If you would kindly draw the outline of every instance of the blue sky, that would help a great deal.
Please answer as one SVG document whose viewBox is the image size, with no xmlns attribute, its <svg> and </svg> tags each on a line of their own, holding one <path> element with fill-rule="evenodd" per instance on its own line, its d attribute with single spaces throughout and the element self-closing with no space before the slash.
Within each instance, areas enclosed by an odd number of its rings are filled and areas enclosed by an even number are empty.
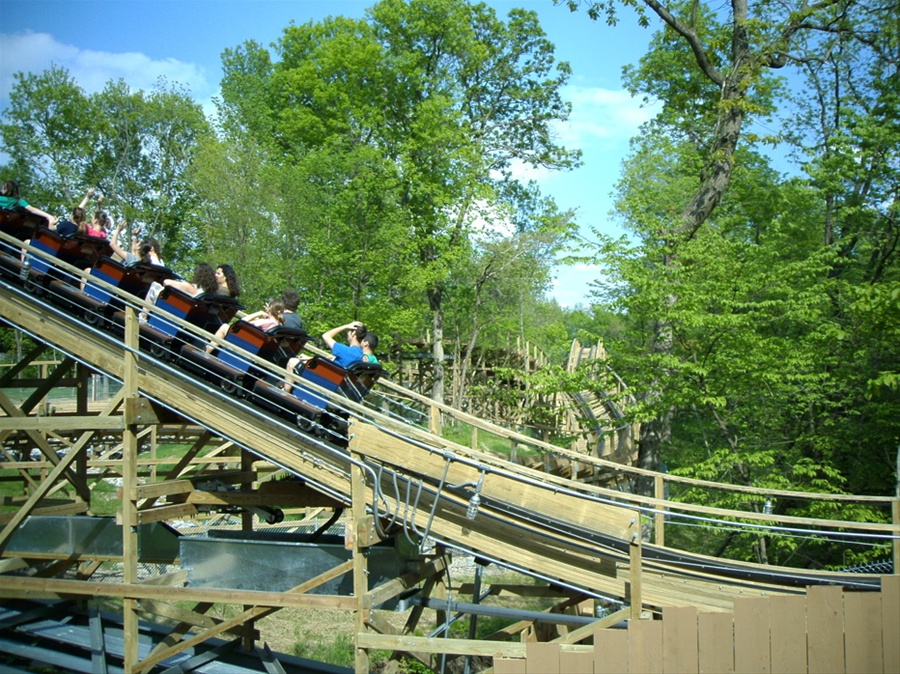
<svg viewBox="0 0 900 674">
<path fill-rule="evenodd" d="M 269 47 L 292 21 L 299 24 L 337 15 L 361 17 L 372 0 L 0 0 L 0 109 L 5 109 L 15 72 L 40 72 L 55 64 L 66 68 L 85 92 L 100 91 L 109 79 L 122 79 L 133 89 L 151 89 L 160 77 L 182 84 L 208 110 L 219 88 L 222 50 L 253 40 Z M 562 143 L 582 150 L 584 165 L 573 172 L 533 174 L 544 192 L 554 197 L 560 208 L 575 209 L 583 235 L 590 239 L 593 228 L 614 235 L 621 233 L 610 216 L 612 191 L 631 137 L 652 112 L 621 89 L 621 68 L 637 61 L 646 49 L 652 30 L 639 28 L 633 15 L 623 10 L 620 23 L 614 28 L 590 20 L 583 12 L 573 13 L 549 0 L 494 0 L 487 2 L 503 17 L 513 6 L 535 10 L 549 39 L 555 44 L 557 59 L 570 62 L 573 73 L 564 95 L 574 105 L 570 122 L 557 130 Z M 564 307 L 586 302 L 589 285 L 603 270 L 587 265 L 558 268 L 552 294 Z"/>
</svg>

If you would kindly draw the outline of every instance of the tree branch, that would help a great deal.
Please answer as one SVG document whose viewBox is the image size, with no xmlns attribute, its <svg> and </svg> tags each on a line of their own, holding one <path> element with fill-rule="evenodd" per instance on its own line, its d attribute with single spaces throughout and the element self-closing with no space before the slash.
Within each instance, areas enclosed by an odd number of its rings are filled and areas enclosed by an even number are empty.
<svg viewBox="0 0 900 674">
<path fill-rule="evenodd" d="M 668 25 L 685 39 L 689 45 L 702 72 L 716 85 L 721 86 L 724 82 L 724 76 L 712 64 L 707 56 L 704 46 L 694 29 L 681 21 L 656 0 L 644 0 L 644 3 Z"/>
</svg>

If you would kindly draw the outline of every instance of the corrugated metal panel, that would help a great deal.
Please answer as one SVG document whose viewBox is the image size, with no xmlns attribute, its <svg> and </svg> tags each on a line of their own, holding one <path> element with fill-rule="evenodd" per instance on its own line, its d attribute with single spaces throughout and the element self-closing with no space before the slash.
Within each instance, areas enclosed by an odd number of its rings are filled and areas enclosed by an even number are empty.
<svg viewBox="0 0 900 674">
<path fill-rule="evenodd" d="M 121 526 L 117 524 L 114 518 L 81 516 L 33 516 L 26 519 L 11 537 L 6 547 L 7 551 L 25 555 L 29 553 L 75 555 L 120 556 L 123 554 L 123 536 Z M 141 561 L 172 562 L 178 554 L 178 533 L 165 523 L 157 522 L 138 526 L 138 548 Z"/>
<path fill-rule="evenodd" d="M 314 542 L 305 542 L 302 536 L 256 532 L 210 531 L 208 535 L 201 537 L 185 536 L 180 539 L 181 563 L 189 572 L 189 585 L 195 587 L 280 592 L 286 591 L 350 559 L 352 552 L 344 547 L 343 539 L 332 536 L 324 536 Z M 374 546 L 367 551 L 370 589 L 403 573 L 403 563 L 392 546 Z M 312 593 L 349 596 L 353 594 L 352 574 L 347 573 L 316 588 Z"/>
</svg>

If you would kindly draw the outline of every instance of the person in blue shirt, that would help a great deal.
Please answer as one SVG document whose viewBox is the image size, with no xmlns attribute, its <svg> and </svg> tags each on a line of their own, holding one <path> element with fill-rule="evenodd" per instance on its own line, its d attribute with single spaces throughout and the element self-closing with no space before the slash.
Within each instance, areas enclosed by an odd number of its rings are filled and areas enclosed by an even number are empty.
<svg viewBox="0 0 900 674">
<path fill-rule="evenodd" d="M 322 338 L 326 346 L 332 353 L 333 359 L 337 364 L 346 369 L 354 363 L 363 360 L 364 355 L 362 340 L 367 334 L 367 330 L 361 322 L 356 321 L 331 329 L 323 334 Z M 348 345 L 337 341 L 337 336 L 346 330 Z"/>
</svg>

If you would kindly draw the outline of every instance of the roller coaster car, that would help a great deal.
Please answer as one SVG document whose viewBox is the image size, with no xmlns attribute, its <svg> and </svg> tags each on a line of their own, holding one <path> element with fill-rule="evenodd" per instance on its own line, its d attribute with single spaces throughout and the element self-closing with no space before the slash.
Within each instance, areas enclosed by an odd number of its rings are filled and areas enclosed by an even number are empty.
<svg viewBox="0 0 900 674">
<path fill-rule="evenodd" d="M 141 299 L 145 299 L 151 285 L 155 282 L 162 284 L 165 279 L 180 280 L 180 278 L 175 272 L 164 266 L 139 262 L 129 268 L 140 277 L 142 288 L 133 293 Z"/>
<path fill-rule="evenodd" d="M 279 326 L 267 333 L 277 340 L 276 346 L 271 358 L 272 362 L 281 367 L 285 367 L 289 359 L 295 357 L 301 352 L 308 341 L 308 335 L 305 330 L 292 328 L 284 326 Z"/>
<path fill-rule="evenodd" d="M 241 394 L 252 389 L 254 382 L 264 375 L 254 364 L 240 352 L 224 347 L 215 349 L 213 354 L 207 354 L 204 347 L 186 343 L 180 350 L 181 361 L 186 368 L 197 373 L 220 386 L 225 392 Z M 308 340 L 306 331 L 278 326 L 270 331 L 263 330 L 249 322 L 241 320 L 232 325 L 225 337 L 226 343 L 239 348 L 263 359 L 283 366 L 289 358 L 299 353 Z"/>
<path fill-rule="evenodd" d="M 361 362 L 353 364 L 347 370 L 327 358 L 314 357 L 299 371 L 300 381 L 295 384 L 290 393 L 284 391 L 281 384 L 263 379 L 256 381 L 253 388 L 255 403 L 297 424 L 303 430 L 314 432 L 341 446 L 346 446 L 346 436 L 348 413 L 329 403 L 329 398 L 305 386 L 303 382 L 311 382 L 329 391 L 339 393 L 355 401 L 360 401 L 383 374 L 384 370 L 380 365 Z"/>
<path fill-rule="evenodd" d="M 31 240 L 31 245 L 51 257 L 70 264 L 80 269 L 90 267 L 102 257 L 112 255 L 112 250 L 107 240 L 76 233 L 70 237 L 63 237 L 51 230 L 39 227 Z M 31 264 L 25 285 L 31 284 L 34 290 L 46 287 L 50 281 L 56 279 L 75 286 L 79 285 L 79 279 L 62 273 L 52 265 L 50 260 L 37 256 L 29 256 Z"/>
<path fill-rule="evenodd" d="M 0 240 L 0 273 L 13 279 L 18 281 L 20 277 L 21 267 L 21 252 L 19 248 L 5 241 Z"/>
<path fill-rule="evenodd" d="M 369 391 L 385 373 L 383 367 L 379 364 L 360 361 L 351 365 L 347 370 L 348 374 L 341 386 L 341 390 L 344 395 L 355 402 L 359 402 L 367 395 Z"/>
<path fill-rule="evenodd" d="M 39 227 L 46 227 L 48 223 L 44 217 L 34 214 L 23 208 L 16 208 L 14 209 L 0 209 L 0 231 L 8 234 L 23 241 L 33 238 L 36 231 Z"/>
<path fill-rule="evenodd" d="M 83 289 L 57 279 L 49 281 L 49 295 L 59 304 L 80 314 L 88 324 L 116 328 L 112 321 L 112 312 L 124 310 L 124 303 L 118 296 L 97 282 L 101 280 L 121 290 L 143 299 L 153 281 L 160 282 L 166 278 L 177 278 L 176 274 L 165 267 L 142 263 L 128 266 L 117 260 L 105 256 L 97 260 L 84 279 Z"/>
<path fill-rule="evenodd" d="M 215 331 L 223 323 L 230 322 L 242 305 L 235 299 L 227 296 L 215 294 L 202 294 L 193 297 L 171 286 L 166 286 L 160 293 L 146 323 L 141 323 L 140 328 L 141 346 L 148 348 L 153 357 L 174 360 L 184 344 L 193 343 L 200 345 L 199 340 L 183 330 L 178 324 L 171 320 L 172 315 L 204 330 Z M 113 321 L 119 330 L 124 326 L 124 312 L 117 311 L 112 314 Z"/>
<path fill-rule="evenodd" d="M 83 289 L 78 288 L 58 279 L 50 281 L 49 287 L 55 300 L 81 314 L 87 323 L 97 325 L 106 321 L 113 310 L 121 310 L 123 306 L 122 301 L 109 290 L 96 282 L 101 280 L 131 294 L 138 296 L 147 292 L 142 277 L 136 270 L 108 257 L 103 257 L 96 261 L 86 276 Z"/>
<path fill-rule="evenodd" d="M 47 222 L 42 217 L 34 215 L 24 209 L 0 209 L 0 231 L 23 242 L 33 238 L 38 228 Z M 22 251 L 20 247 L 5 241 L 0 241 L 0 273 L 10 277 L 18 282 L 20 278 L 20 274 L 22 267 Z"/>
</svg>

